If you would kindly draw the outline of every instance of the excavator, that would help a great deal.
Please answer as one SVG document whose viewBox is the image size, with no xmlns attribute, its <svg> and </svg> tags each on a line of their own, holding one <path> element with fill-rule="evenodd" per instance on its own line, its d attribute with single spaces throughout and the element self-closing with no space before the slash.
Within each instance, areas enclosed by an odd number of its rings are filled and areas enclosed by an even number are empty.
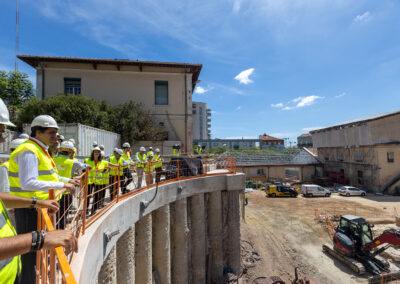
<svg viewBox="0 0 400 284">
<path fill-rule="evenodd" d="M 398 227 L 386 230 L 379 236 L 374 239 L 371 228 L 372 226 L 362 217 L 351 215 L 344 215 L 340 217 L 339 226 L 334 229 L 333 238 L 333 245 L 329 244 L 324 244 L 322 249 L 345 264 L 358 274 L 363 274 L 367 271 L 373 275 L 369 280 L 370 283 L 377 283 L 382 279 L 382 273 L 385 272 L 383 275 L 388 281 L 394 277 L 400 278 L 400 271 L 390 272 L 389 268 L 390 264 L 386 259 L 380 256 L 381 253 L 392 245 L 400 245 L 400 228 Z"/>
</svg>

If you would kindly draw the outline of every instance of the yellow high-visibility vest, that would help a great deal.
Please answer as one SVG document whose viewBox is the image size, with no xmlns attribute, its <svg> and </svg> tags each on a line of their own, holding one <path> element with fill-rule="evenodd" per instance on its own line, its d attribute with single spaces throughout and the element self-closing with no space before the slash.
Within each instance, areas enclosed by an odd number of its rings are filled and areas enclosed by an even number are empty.
<svg viewBox="0 0 400 284">
<path fill-rule="evenodd" d="M 157 168 L 162 167 L 162 160 L 161 155 L 158 155 L 154 154 L 154 158 L 155 162 L 152 163 L 154 163 L 154 167 Z"/>
<path fill-rule="evenodd" d="M 57 168 L 58 171 L 60 176 L 68 178 L 73 178 L 73 174 L 72 171 L 74 163 L 74 160 L 69 159 L 68 157 L 62 156 L 58 156 L 53 159 L 56 164 Z"/>
<path fill-rule="evenodd" d="M 127 153 L 123 152 L 122 158 L 129 164 L 131 163 L 131 157 L 129 152 Z M 122 169 L 129 168 L 129 165 L 121 167 Z"/>
<path fill-rule="evenodd" d="M 107 184 L 108 182 L 108 176 L 106 172 L 104 172 L 104 169 L 108 167 L 109 163 L 106 161 L 100 161 L 96 164 L 90 159 L 88 159 L 85 163 L 92 167 L 91 168 L 88 175 L 88 184 L 94 184 L 92 183 L 99 185 Z M 107 179 L 107 181 L 104 180 Z"/>
<path fill-rule="evenodd" d="M 19 169 L 18 165 L 15 161 L 15 157 L 26 151 L 34 153 L 38 160 L 38 181 L 59 182 L 59 177 L 57 168 L 55 163 L 51 157 L 48 153 L 46 154 L 45 150 L 35 142 L 31 140 L 27 140 L 22 144 L 15 149 L 12 153 L 9 160 L 9 174 L 10 190 L 10 194 L 22 197 L 29 198 L 36 197 L 42 200 L 49 200 L 49 193 L 45 191 L 26 191 L 22 189 L 20 185 L 19 174 Z M 60 195 L 57 199 L 61 199 Z"/>
<path fill-rule="evenodd" d="M 147 160 L 146 154 L 141 155 L 140 152 L 137 152 L 136 155 L 136 167 L 139 168 L 144 168 L 144 165 L 143 164 L 146 163 L 146 159 Z M 142 164 L 140 164 L 141 162 Z"/>
<path fill-rule="evenodd" d="M 9 167 L 9 161 L 8 161 L 4 162 L 4 163 L 0 165 L 0 167 L 4 167 L 3 166 L 7 168 L 8 171 Z"/>
<path fill-rule="evenodd" d="M 123 164 L 124 160 L 121 156 L 117 162 L 117 158 L 113 154 L 110 158 L 110 163 L 118 165 L 121 165 Z M 110 175 L 114 175 L 112 176 L 118 175 L 118 169 L 113 167 L 111 167 L 110 170 Z M 119 173 L 120 176 L 123 176 L 123 170 L 120 170 Z M 120 169 L 122 169 L 122 166 L 121 167 Z"/>
<path fill-rule="evenodd" d="M 0 275 L 1 283 L 9 284 L 13 284 L 17 276 L 21 271 L 21 260 L 20 256 L 15 256 L 4 260 L 0 260 Z M 8 216 L 7 211 L 2 201 L 0 199 L 0 238 L 4 238 L 16 236 L 17 234 Z"/>
<path fill-rule="evenodd" d="M 177 149 L 173 149 L 173 156 L 179 156 L 179 150 Z"/>
</svg>

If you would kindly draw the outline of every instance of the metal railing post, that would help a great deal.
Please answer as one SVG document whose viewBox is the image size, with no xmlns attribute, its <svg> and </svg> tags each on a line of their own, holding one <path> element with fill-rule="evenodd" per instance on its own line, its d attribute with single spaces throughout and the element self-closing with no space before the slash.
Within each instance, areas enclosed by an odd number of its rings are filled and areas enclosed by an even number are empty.
<svg viewBox="0 0 400 284">
<path fill-rule="evenodd" d="M 55 279 L 56 271 L 56 266 L 55 253 L 54 249 L 51 249 L 50 252 L 50 268 L 49 283 L 51 284 L 55 284 L 56 278 Z M 55 189 L 49 189 L 49 200 L 54 200 L 55 198 Z M 50 219 L 54 227 L 55 227 L 55 214 L 49 214 Z"/>
<path fill-rule="evenodd" d="M 84 195 L 83 202 L 84 202 L 83 206 L 82 221 L 82 235 L 84 235 L 85 234 L 86 222 L 87 203 L 88 187 L 88 181 L 89 169 L 85 174 L 85 178 Z"/>
<path fill-rule="evenodd" d="M 177 161 L 177 177 L 178 181 L 180 177 L 180 164 L 178 159 Z"/>
<path fill-rule="evenodd" d="M 118 173 L 117 177 L 116 181 L 117 179 L 116 190 L 116 202 L 119 202 L 119 198 L 120 190 L 119 186 L 120 184 L 120 175 L 121 165 L 118 165 Z"/>
</svg>

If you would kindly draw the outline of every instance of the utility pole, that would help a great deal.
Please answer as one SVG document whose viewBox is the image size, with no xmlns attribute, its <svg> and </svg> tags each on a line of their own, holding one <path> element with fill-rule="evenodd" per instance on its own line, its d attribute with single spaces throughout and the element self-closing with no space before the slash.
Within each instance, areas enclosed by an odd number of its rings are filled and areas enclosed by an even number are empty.
<svg viewBox="0 0 400 284">
<path fill-rule="evenodd" d="M 19 4 L 18 0 L 16 0 L 16 26 L 15 43 L 15 71 L 18 71 L 18 65 L 17 56 L 19 48 Z"/>
</svg>

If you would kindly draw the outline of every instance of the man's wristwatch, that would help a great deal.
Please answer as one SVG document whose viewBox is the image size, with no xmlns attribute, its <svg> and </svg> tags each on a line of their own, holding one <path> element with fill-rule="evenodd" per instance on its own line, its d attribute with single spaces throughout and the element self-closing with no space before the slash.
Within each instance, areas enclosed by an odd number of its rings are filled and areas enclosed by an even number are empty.
<svg viewBox="0 0 400 284">
<path fill-rule="evenodd" d="M 30 208 L 35 208 L 35 206 L 37 202 L 37 197 L 33 197 L 32 200 L 32 204 L 31 202 Z"/>
</svg>

